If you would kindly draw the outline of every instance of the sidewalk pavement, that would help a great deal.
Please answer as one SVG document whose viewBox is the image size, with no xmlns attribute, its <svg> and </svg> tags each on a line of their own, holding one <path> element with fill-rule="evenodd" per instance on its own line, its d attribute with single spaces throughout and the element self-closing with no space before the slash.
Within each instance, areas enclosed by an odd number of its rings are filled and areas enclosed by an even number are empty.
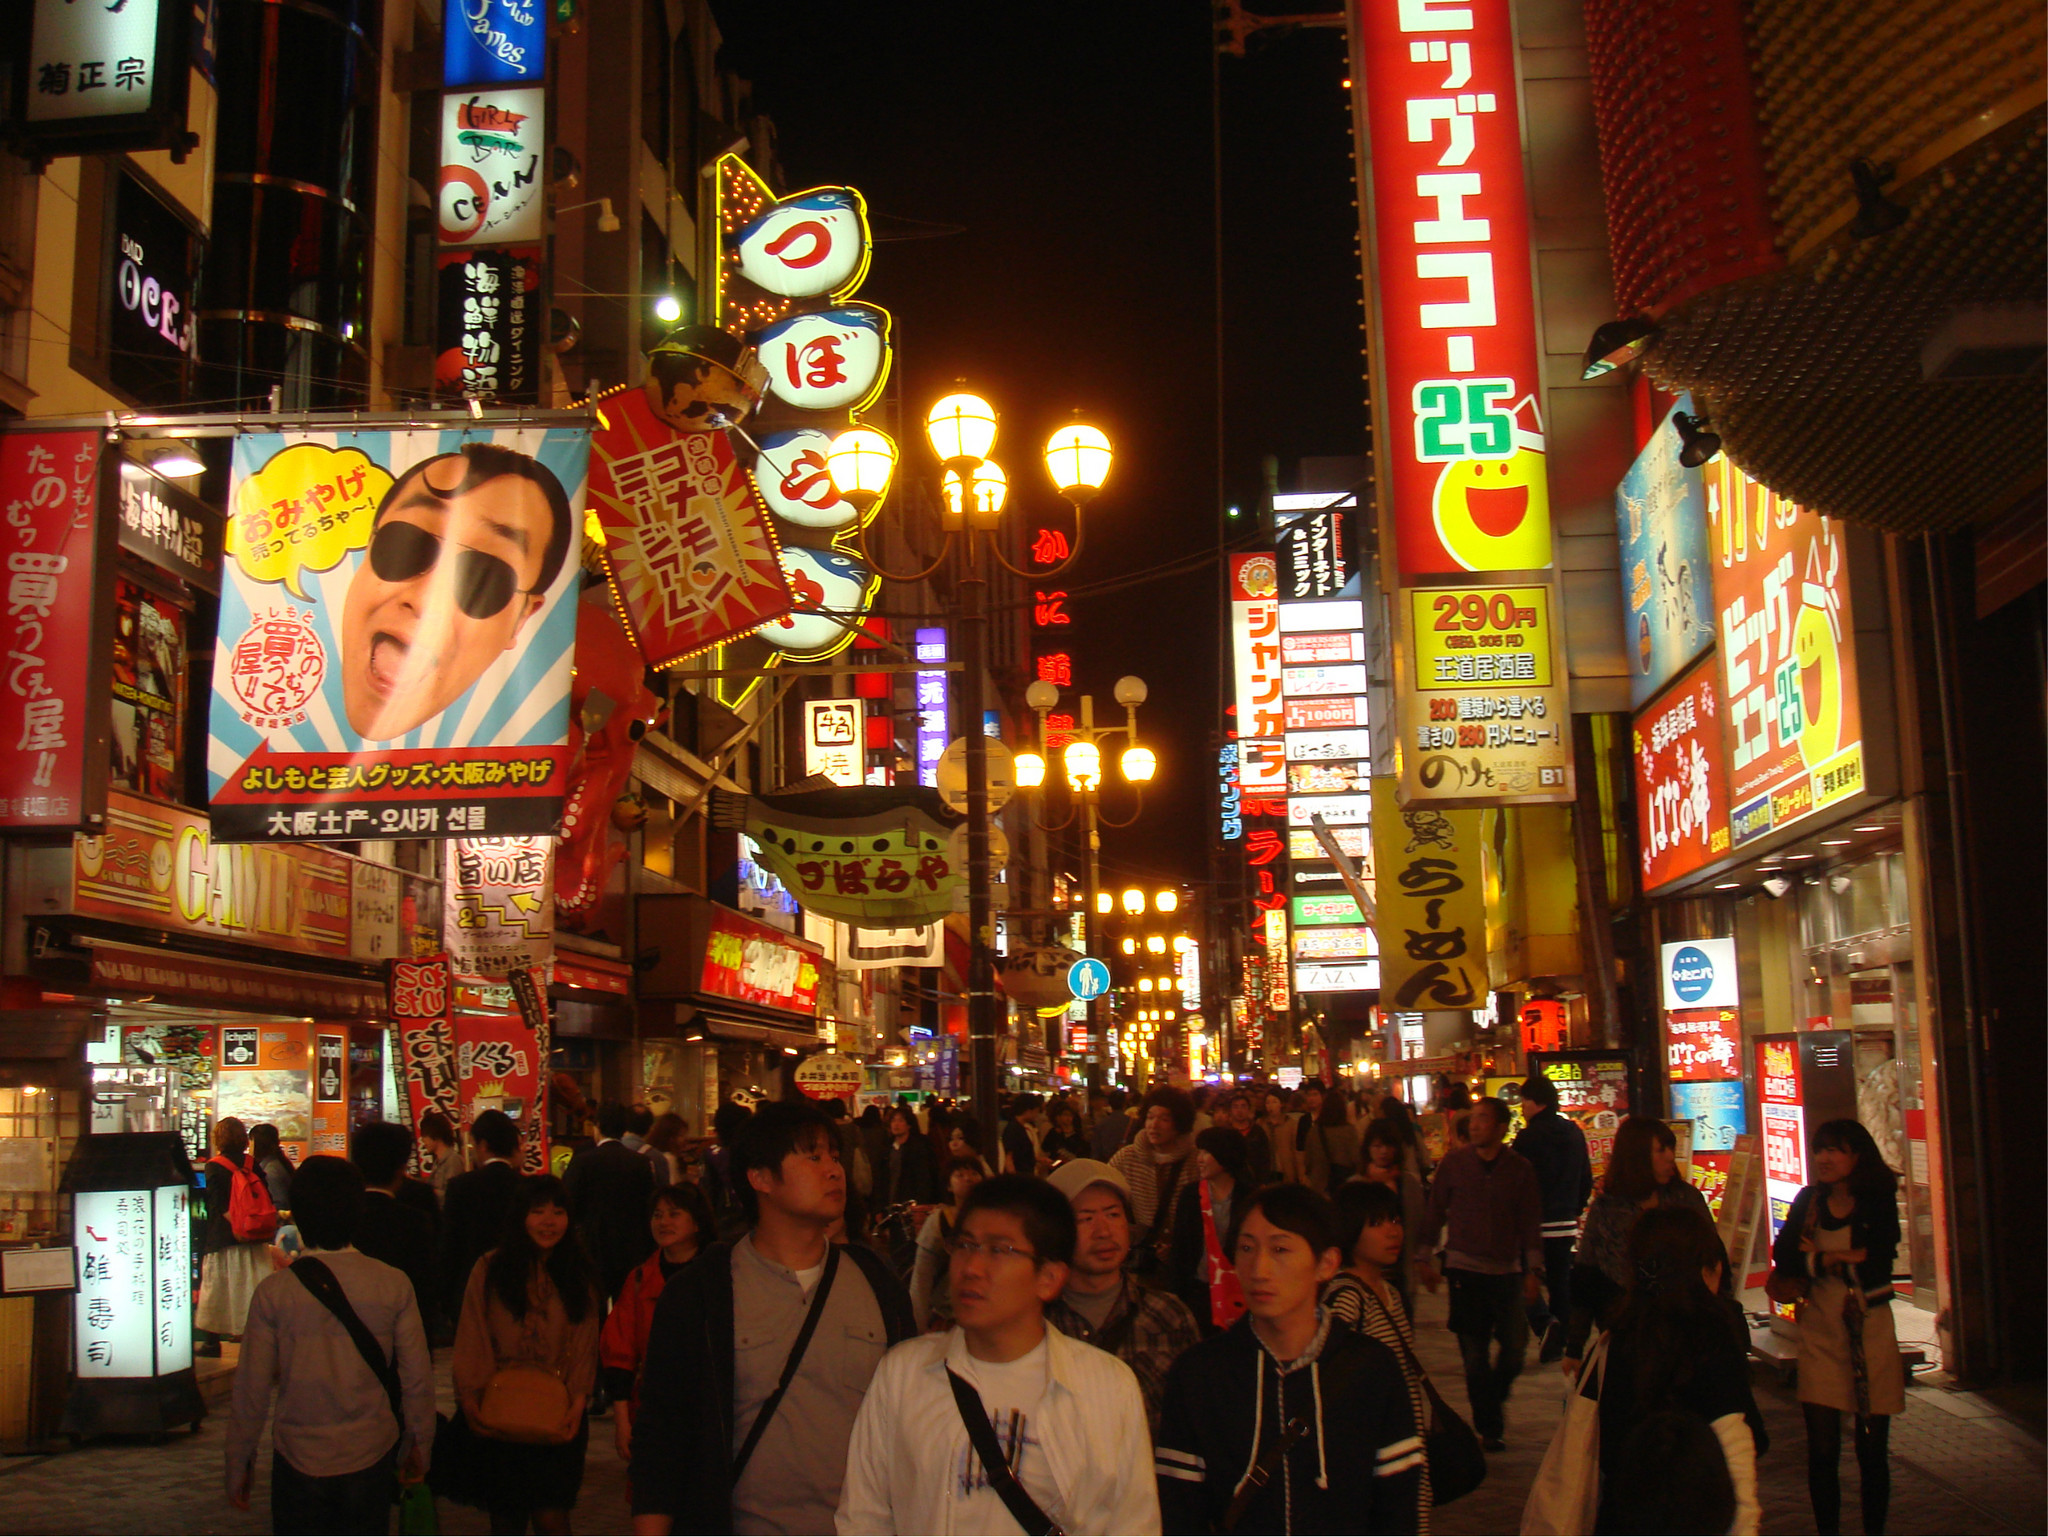
<svg viewBox="0 0 2048 1537">
<path fill-rule="evenodd" d="M 1988 1398 L 1952 1388 L 1938 1373 L 1908 1388 L 1908 1408 L 1891 1430 L 1892 1499 L 1888 1530 L 1894 1534 L 2033 1533 L 2048 1531 L 2048 1451 L 2038 1430 L 2003 1411 Z M 1508 1403 L 1506 1451 L 1488 1457 L 1489 1477 L 1478 1491 L 1436 1513 L 1432 1531 L 1449 1536 L 1519 1532 L 1522 1507 L 1564 1407 L 1565 1382 L 1557 1365 L 1538 1365 L 1533 1339 L 1528 1361 Z M 1754 1366 L 1751 1378 L 1771 1443 L 1759 1466 L 1763 1534 L 1812 1533 L 1815 1527 L 1806 1485 L 1805 1434 L 1797 1397 L 1772 1368 Z M 1446 1330 L 1447 1296 L 1418 1294 L 1418 1354 L 1449 1403 L 1470 1417 L 1456 1339 Z M 1861 1533 L 1858 1484 L 1850 1437 L 1845 1432 L 1842 1477 L 1844 1530 Z"/>
</svg>

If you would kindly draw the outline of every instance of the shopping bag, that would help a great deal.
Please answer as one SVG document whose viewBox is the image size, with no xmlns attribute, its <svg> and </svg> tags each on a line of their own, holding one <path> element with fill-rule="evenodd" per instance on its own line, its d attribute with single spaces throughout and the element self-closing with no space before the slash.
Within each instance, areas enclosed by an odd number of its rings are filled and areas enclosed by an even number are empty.
<svg viewBox="0 0 2048 1537">
<path fill-rule="evenodd" d="M 1608 1336 L 1603 1332 L 1588 1352 L 1526 1502 L 1521 1527 L 1522 1537 L 1586 1537 L 1594 1531 L 1599 1495 L 1599 1393 L 1607 1355 Z"/>
<path fill-rule="evenodd" d="M 398 1531 L 406 1537 L 438 1537 L 438 1517 L 432 1488 L 424 1480 L 413 1484 L 402 1486 L 398 1502 L 399 1518 Z"/>
</svg>

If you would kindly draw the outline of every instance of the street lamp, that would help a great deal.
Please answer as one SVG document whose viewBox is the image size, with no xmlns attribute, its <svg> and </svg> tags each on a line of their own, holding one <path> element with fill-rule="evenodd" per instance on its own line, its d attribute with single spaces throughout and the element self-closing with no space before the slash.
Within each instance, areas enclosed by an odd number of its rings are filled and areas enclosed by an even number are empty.
<svg viewBox="0 0 2048 1537">
<path fill-rule="evenodd" d="M 827 449 L 827 469 L 837 490 L 862 513 L 851 534 L 852 549 L 881 577 L 902 582 L 922 581 L 953 557 L 960 661 L 956 733 L 965 744 L 969 953 L 966 991 L 972 1098 L 981 1121 L 984 1157 L 999 1158 L 997 1102 L 999 1084 L 997 1038 L 1002 1010 L 994 986 L 989 803 L 983 697 L 988 664 L 987 587 L 982 551 L 1019 579 L 1044 581 L 1066 570 L 1073 558 L 1050 570 L 1026 572 L 1007 560 L 998 540 L 981 537 L 997 529 L 1007 496 L 1007 476 L 988 459 L 997 438 L 998 414 L 988 401 L 962 387 L 936 401 L 925 416 L 926 436 L 940 469 L 942 547 L 924 570 L 902 573 L 888 570 L 865 548 L 866 517 L 884 497 L 895 469 L 896 448 L 882 433 L 857 425 L 838 435 Z M 1060 431 L 1080 431 L 1066 460 L 1046 460 L 1058 490 L 1076 507 L 1075 556 L 1081 544 L 1081 507 L 1101 485 L 1111 459 L 1107 437 L 1078 420 Z M 1044 784 L 1044 756 L 1033 752 L 1018 763 L 1017 784 L 1026 787 Z M 1099 752 L 1092 773 L 1100 782 Z"/>
<path fill-rule="evenodd" d="M 1145 893 L 1140 889 L 1133 887 L 1125 890 L 1122 894 L 1121 900 L 1124 911 L 1129 915 L 1134 916 L 1142 914 L 1145 908 Z"/>
<path fill-rule="evenodd" d="M 1179 896 L 1177 891 L 1170 889 L 1162 889 L 1155 894 L 1154 901 L 1155 911 L 1164 914 L 1171 914 L 1177 910 L 1179 903 Z"/>
</svg>

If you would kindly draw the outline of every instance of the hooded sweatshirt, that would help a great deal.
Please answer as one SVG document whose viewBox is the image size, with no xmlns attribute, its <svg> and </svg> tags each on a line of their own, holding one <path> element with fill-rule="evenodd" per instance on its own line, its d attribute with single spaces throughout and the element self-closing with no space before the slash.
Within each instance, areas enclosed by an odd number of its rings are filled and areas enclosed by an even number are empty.
<svg viewBox="0 0 2048 1537">
<path fill-rule="evenodd" d="M 1180 1191 L 1195 1177 L 1194 1140 L 1192 1133 L 1180 1136 L 1164 1148 L 1156 1147 L 1142 1128 L 1136 1138 L 1113 1155 L 1109 1165 L 1124 1177 L 1130 1188 L 1133 1219 L 1133 1247 L 1163 1243 L 1169 1235 Z"/>
<path fill-rule="evenodd" d="M 1291 1421 L 1305 1428 L 1234 1529 L 1261 1533 L 1411 1533 L 1417 1530 L 1423 1447 L 1400 1364 L 1385 1344 L 1340 1328 L 1321 1313 L 1317 1332 L 1299 1359 L 1281 1364 L 1258 1337 L 1248 1316 L 1184 1353 L 1168 1375 L 1154 1457 L 1165 1533 L 1204 1533 L 1221 1530 L 1227 1509 L 1263 1455 L 1280 1444 Z"/>
</svg>

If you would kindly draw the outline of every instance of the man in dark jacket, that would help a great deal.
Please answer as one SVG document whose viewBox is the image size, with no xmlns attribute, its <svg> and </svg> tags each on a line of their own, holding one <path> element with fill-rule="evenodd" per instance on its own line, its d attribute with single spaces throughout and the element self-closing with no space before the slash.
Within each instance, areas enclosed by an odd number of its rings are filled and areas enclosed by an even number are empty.
<svg viewBox="0 0 2048 1537">
<path fill-rule="evenodd" d="M 657 1306 L 643 1365 L 631 1477 L 635 1533 L 831 1532 L 839 1500 L 850 1437 L 869 1380 L 889 1347 L 916 1332 L 907 1294 L 879 1257 L 862 1244 L 833 1246 L 825 1235 L 846 1209 L 846 1180 L 831 1122 L 811 1102 L 765 1104 L 739 1132 L 730 1150 L 734 1188 L 749 1217 L 749 1231 L 736 1242 L 715 1244 L 670 1279 Z M 785 1394 L 776 1389 L 815 1305 L 819 1314 Z"/>
<path fill-rule="evenodd" d="M 1520 1096 L 1526 1123 L 1511 1146 L 1535 1168 L 1540 1195 L 1546 1301 L 1541 1299 L 1529 1307 L 1529 1323 L 1541 1341 L 1539 1361 L 1549 1363 L 1562 1359 L 1566 1324 L 1571 1312 L 1570 1275 L 1579 1219 L 1592 1192 L 1592 1176 L 1586 1141 L 1581 1128 L 1558 1112 L 1558 1089 L 1548 1077 L 1538 1072 L 1525 1079 Z"/>
<path fill-rule="evenodd" d="M 438 1284 L 436 1224 L 415 1207 L 399 1199 L 406 1181 L 405 1166 L 413 1150 L 414 1134 L 407 1126 L 374 1120 L 358 1127 L 350 1138 L 350 1157 L 365 1185 L 364 1201 L 352 1244 L 361 1253 L 400 1270 L 411 1281 L 422 1322 L 431 1338 L 444 1287 Z"/>
<path fill-rule="evenodd" d="M 628 1129 L 629 1111 L 622 1105 L 607 1102 L 598 1109 L 599 1140 L 595 1146 L 576 1152 L 563 1178 L 573 1218 L 602 1277 L 607 1297 L 616 1300 L 630 1272 L 654 1250 L 648 1216 L 655 1188 L 651 1164 L 622 1140 Z"/>
<path fill-rule="evenodd" d="M 516 1124 L 501 1111 L 488 1110 L 476 1115 L 471 1127 L 472 1139 L 483 1160 L 479 1167 L 451 1178 L 447 1186 L 441 1238 L 442 1319 L 458 1319 L 470 1274 L 478 1258 L 501 1242 L 510 1219 L 519 1178 L 520 1137 Z"/>
</svg>

